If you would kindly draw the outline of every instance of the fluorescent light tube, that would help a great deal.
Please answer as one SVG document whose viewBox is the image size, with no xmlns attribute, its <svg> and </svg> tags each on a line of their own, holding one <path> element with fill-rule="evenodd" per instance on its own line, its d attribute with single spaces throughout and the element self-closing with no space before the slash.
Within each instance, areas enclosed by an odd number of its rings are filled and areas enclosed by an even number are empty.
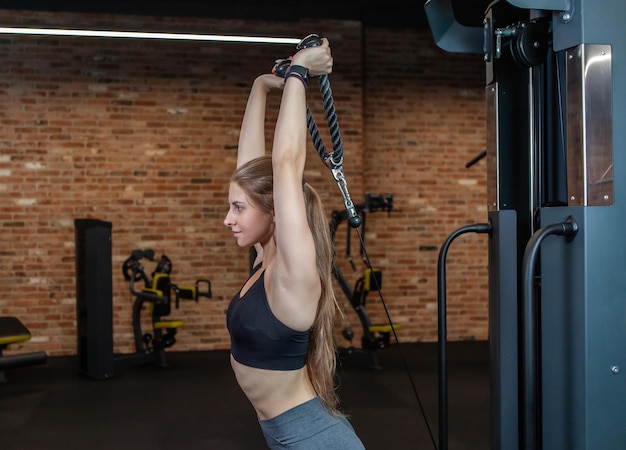
<svg viewBox="0 0 626 450">
<path fill-rule="evenodd" d="M 41 28 L 0 27 L 0 34 L 42 35 L 49 36 L 101 37 L 110 38 L 158 39 L 227 42 L 265 43 L 274 44 L 298 44 L 301 39 L 272 37 L 250 36 L 218 35 L 175 33 L 147 32 L 117 31 L 95 30 L 65 29 Z"/>
</svg>

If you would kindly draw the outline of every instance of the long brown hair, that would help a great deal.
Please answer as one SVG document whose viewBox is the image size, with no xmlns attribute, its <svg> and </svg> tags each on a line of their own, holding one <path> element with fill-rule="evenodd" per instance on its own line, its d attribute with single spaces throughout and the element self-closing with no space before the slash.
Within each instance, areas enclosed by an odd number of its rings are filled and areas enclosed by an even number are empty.
<svg viewBox="0 0 626 450">
<path fill-rule="evenodd" d="M 316 317 L 311 330 L 307 360 L 307 370 L 316 392 L 324 405 L 333 415 L 343 415 L 338 408 L 338 399 L 335 387 L 335 375 L 337 356 L 334 335 L 334 329 L 336 313 L 340 312 L 333 288 L 332 273 L 333 247 L 330 226 L 323 203 L 314 188 L 303 181 L 303 190 L 308 223 L 315 243 L 317 269 L 321 282 L 322 292 L 318 305 Z M 264 156 L 252 160 L 239 167 L 231 178 L 231 182 L 237 183 L 254 206 L 269 214 L 273 212 L 273 177 L 271 156 Z"/>
</svg>

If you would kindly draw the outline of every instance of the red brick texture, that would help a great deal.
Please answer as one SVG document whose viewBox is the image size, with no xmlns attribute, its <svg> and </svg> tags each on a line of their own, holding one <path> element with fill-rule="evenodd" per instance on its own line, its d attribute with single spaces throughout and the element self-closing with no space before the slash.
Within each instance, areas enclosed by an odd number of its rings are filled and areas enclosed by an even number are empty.
<svg viewBox="0 0 626 450">
<path fill-rule="evenodd" d="M 173 281 L 185 285 L 203 277 L 212 280 L 213 299 L 184 303 L 170 317 L 186 321 L 172 351 L 225 349 L 230 346 L 224 318 L 229 300 L 247 277 L 248 251 L 237 248 L 222 221 L 227 210 L 228 177 L 234 168 L 239 127 L 252 78 L 294 51 L 290 45 L 216 43 L 4 35 L 0 39 L 0 165 L 1 315 L 16 315 L 31 329 L 33 340 L 10 348 L 10 352 L 44 350 L 53 355 L 73 355 L 77 352 L 74 218 L 96 218 L 113 223 L 113 319 L 115 352 L 132 352 L 131 297 L 120 266 L 134 248 L 153 248 L 158 256 L 165 253 L 173 262 Z M 383 274 L 382 296 L 393 321 L 402 325 L 397 335 L 402 343 L 437 340 L 437 265 L 439 250 L 448 235 L 463 225 L 486 222 L 486 175 L 484 160 L 467 169 L 464 164 L 485 149 L 484 68 L 481 55 L 451 55 L 435 47 L 429 32 L 412 29 L 365 29 L 356 21 L 302 21 L 295 23 L 23 12 L 0 10 L 3 24 L 237 34 L 301 37 L 313 31 L 330 38 L 336 65 L 330 79 L 344 150 L 344 173 L 353 202 L 362 203 L 365 193 L 394 195 L 394 211 L 368 214 L 364 237 L 368 258 Z M 451 245 L 447 262 L 448 336 L 450 340 L 487 339 L 487 237 L 466 234 Z M 305 177 L 325 198 L 330 213 L 344 207 L 333 177 L 310 146 Z M 355 230 L 351 230 L 351 255 L 347 255 L 345 222 L 337 233 L 337 257 L 351 284 L 364 273 Z M 327 148 L 331 147 L 322 103 L 313 83 L 308 100 Z M 366 302 L 373 324 L 387 321 L 381 298 L 373 291 Z M 340 289 L 336 292 L 347 314 L 337 327 L 353 326 L 358 340 L 360 324 Z M 269 100 L 268 148 L 279 98 L 277 93 Z M 351 270 L 347 256 L 353 258 L 358 272 Z"/>
</svg>

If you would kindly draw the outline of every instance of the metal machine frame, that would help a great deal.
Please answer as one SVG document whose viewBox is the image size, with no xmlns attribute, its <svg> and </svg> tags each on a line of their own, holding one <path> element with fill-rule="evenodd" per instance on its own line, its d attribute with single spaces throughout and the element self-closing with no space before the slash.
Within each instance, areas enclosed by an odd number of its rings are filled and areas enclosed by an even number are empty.
<svg viewBox="0 0 626 450">
<path fill-rule="evenodd" d="M 475 53 L 484 59 L 486 68 L 488 216 L 491 227 L 489 243 L 489 324 L 491 371 L 491 449 L 583 449 L 616 448 L 626 442 L 626 372 L 626 235 L 621 229 L 626 220 L 626 151 L 619 151 L 626 143 L 626 84 L 626 32 L 622 25 L 626 7 L 616 0 L 494 0 L 485 9 L 483 27 L 464 27 L 454 20 L 451 0 L 428 0 L 424 5 L 435 43 L 449 52 Z M 565 235 L 546 239 L 549 234 Z"/>
</svg>

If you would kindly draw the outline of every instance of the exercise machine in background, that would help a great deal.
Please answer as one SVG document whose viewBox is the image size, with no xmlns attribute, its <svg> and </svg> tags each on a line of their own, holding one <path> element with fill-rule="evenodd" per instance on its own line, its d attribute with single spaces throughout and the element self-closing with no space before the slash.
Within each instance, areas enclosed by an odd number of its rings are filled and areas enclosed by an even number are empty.
<svg viewBox="0 0 626 450">
<path fill-rule="evenodd" d="M 5 370 L 15 368 L 46 363 L 48 356 L 46 352 L 42 351 L 23 353 L 5 356 L 3 352 L 9 345 L 27 341 L 31 339 L 31 335 L 28 329 L 18 318 L 10 316 L 0 317 L 0 384 L 4 384 L 8 382 L 6 377 Z"/>
<path fill-rule="evenodd" d="M 78 372 L 96 379 L 108 379 L 120 368 L 145 364 L 166 367 L 164 350 L 174 345 L 176 333 L 183 324 L 181 320 L 168 320 L 172 307 L 178 308 L 180 300 L 197 300 L 201 297 L 211 298 L 211 286 L 209 280 L 197 280 L 195 286 L 187 287 L 173 283 L 171 279 L 172 263 L 165 255 L 161 257 L 149 278 L 142 265 L 143 260 L 154 261 L 154 250 L 134 250 L 122 265 L 123 276 L 129 284 L 129 289 L 134 298 L 133 313 L 133 327 L 135 351 L 129 354 L 114 354 L 113 348 L 112 273 L 112 224 L 99 219 L 75 219 L 77 327 Z M 142 320 L 151 322 L 150 331 L 146 333 L 142 330 Z M 149 318 L 141 315 L 145 309 L 149 312 Z M 142 289 L 135 286 L 143 281 Z"/>
<path fill-rule="evenodd" d="M 130 293 L 135 297 L 133 305 L 132 319 L 135 348 L 135 354 L 119 355 L 115 357 L 115 367 L 150 363 L 160 367 L 167 367 L 165 355 L 165 349 L 175 344 L 177 331 L 185 324 L 182 320 L 167 319 L 172 310 L 172 306 L 179 310 L 180 300 L 191 300 L 197 302 L 200 297 L 212 298 L 210 280 L 204 279 L 197 279 L 194 286 L 184 286 L 173 283 L 170 276 L 172 269 L 172 262 L 166 255 L 162 255 L 149 279 L 142 264 L 143 259 L 148 261 L 155 262 L 155 252 L 151 249 L 142 250 L 137 249 L 132 251 L 131 256 L 125 260 L 122 266 L 122 271 L 124 278 L 129 284 Z M 146 308 L 150 318 L 151 332 L 144 332 L 142 328 L 142 314 Z M 138 281 L 143 283 L 143 288 L 138 290 L 135 285 Z"/>
<path fill-rule="evenodd" d="M 370 292 L 380 292 L 382 285 L 382 273 L 380 269 L 366 265 L 362 275 L 358 278 L 353 289 L 334 258 L 332 270 L 333 275 L 356 313 L 361 324 L 361 348 L 354 347 L 352 343 L 355 333 L 350 327 L 345 327 L 342 331 L 342 336 L 350 343 L 347 348 L 339 348 L 341 356 L 358 356 L 365 357 L 368 368 L 381 370 L 376 351 L 390 347 L 390 336 L 393 330 L 391 324 L 372 324 L 366 306 L 366 301 Z M 375 196 L 366 193 L 365 202 L 354 205 L 361 218 L 362 235 L 364 241 L 367 214 L 372 212 L 383 211 L 391 212 L 393 208 L 393 195 Z M 333 241 L 340 224 L 349 219 L 348 212 L 345 210 L 332 212 L 331 230 Z M 358 272 L 351 256 L 351 227 L 348 225 L 346 237 L 346 256 L 354 272 Z M 359 245 L 361 259 L 365 261 L 363 244 L 360 240 Z M 395 331 L 399 329 L 399 325 L 394 324 Z"/>
</svg>

